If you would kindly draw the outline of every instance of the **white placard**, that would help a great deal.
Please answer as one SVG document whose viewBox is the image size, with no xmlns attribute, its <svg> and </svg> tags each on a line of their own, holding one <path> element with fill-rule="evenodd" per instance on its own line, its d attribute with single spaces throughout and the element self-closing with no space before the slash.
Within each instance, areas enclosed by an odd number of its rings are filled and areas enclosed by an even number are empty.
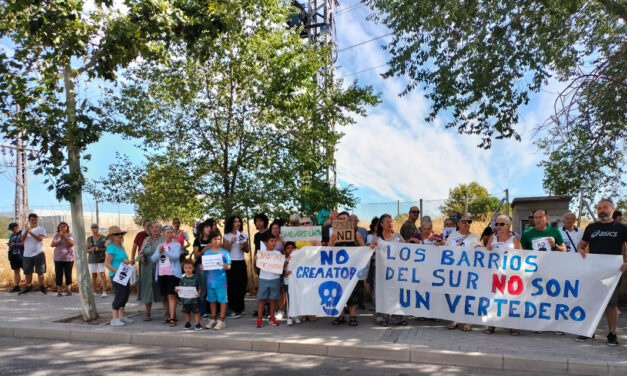
<svg viewBox="0 0 627 376">
<path fill-rule="evenodd" d="M 165 255 L 166 254 L 161 254 L 159 257 L 159 267 L 170 267 L 171 265 L 171 263 L 170 258 Z"/>
<path fill-rule="evenodd" d="M 236 235 L 236 242 L 241 245 L 242 244 L 246 244 L 248 241 L 248 235 L 244 233 L 238 231 Z"/>
<path fill-rule="evenodd" d="M 177 286 L 178 290 L 178 294 L 179 298 L 184 299 L 188 299 L 197 297 L 197 288 L 194 286 Z"/>
<path fill-rule="evenodd" d="M 450 234 L 451 234 L 456 231 L 456 228 L 454 227 L 445 227 L 442 229 L 442 233 L 443 239 L 447 240 Z"/>
<path fill-rule="evenodd" d="M 548 241 L 548 237 L 544 237 L 542 238 L 538 238 L 532 239 L 532 249 L 536 251 L 549 251 L 551 250 L 551 246 L 550 246 Z"/>
<path fill-rule="evenodd" d="M 621 275 L 619 268 L 622 263 L 622 256 L 589 254 L 585 259 L 577 255 L 559 252 L 540 252 L 524 250 L 474 248 L 390 243 L 380 242 L 376 252 L 376 311 L 383 313 L 452 320 L 458 322 L 506 328 L 540 331 L 559 331 L 592 337 Z"/>
<path fill-rule="evenodd" d="M 291 255 L 288 268 L 291 272 L 288 285 L 290 298 L 289 311 L 290 317 L 304 315 L 328 316 L 337 317 L 344 307 L 360 278 L 363 278 L 366 274 L 373 250 L 369 247 L 318 247 L 306 246 Z"/>
<path fill-rule="evenodd" d="M 256 266 L 261 270 L 276 274 L 282 274 L 285 262 L 285 255 L 278 252 L 270 251 L 260 251 L 257 255 L 257 259 Z"/>
<path fill-rule="evenodd" d="M 202 255 L 202 260 L 203 270 L 206 271 L 214 270 L 218 270 L 223 268 L 223 257 L 222 252 L 220 252 L 216 254 Z"/>
<path fill-rule="evenodd" d="M 282 226 L 281 229 L 281 234 L 283 241 L 322 241 L 322 226 Z"/>
<path fill-rule="evenodd" d="M 112 281 L 125 286 L 128 284 L 131 277 L 132 272 L 134 271 L 133 267 L 123 263 L 121 263 L 117 269 Z"/>
</svg>

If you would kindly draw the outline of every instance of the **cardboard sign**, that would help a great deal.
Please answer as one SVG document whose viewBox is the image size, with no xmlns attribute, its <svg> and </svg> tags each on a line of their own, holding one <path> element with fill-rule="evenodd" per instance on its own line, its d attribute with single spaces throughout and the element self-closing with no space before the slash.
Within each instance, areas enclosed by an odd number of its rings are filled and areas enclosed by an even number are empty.
<svg viewBox="0 0 627 376">
<path fill-rule="evenodd" d="M 196 287 L 192 286 L 177 286 L 178 290 L 178 294 L 179 298 L 184 299 L 196 298 L 197 291 Z"/>
<path fill-rule="evenodd" d="M 204 255 L 203 254 L 202 258 L 203 271 L 218 270 L 222 268 L 223 268 L 223 262 L 222 253 L 220 252 L 216 254 Z"/>
<path fill-rule="evenodd" d="M 257 255 L 257 259 L 256 266 L 260 269 L 269 272 L 277 274 L 282 274 L 285 262 L 285 255 L 281 254 L 277 252 L 269 251 L 260 251 Z"/>
<path fill-rule="evenodd" d="M 281 229 L 281 235 L 284 241 L 322 241 L 322 226 L 301 226 L 297 227 L 283 226 Z"/>
<path fill-rule="evenodd" d="M 124 286 L 128 284 L 131 277 L 133 271 L 133 267 L 130 266 L 125 264 L 121 263 L 116 272 L 113 278 L 113 282 L 115 282 Z"/>
<path fill-rule="evenodd" d="M 336 221 L 333 221 L 332 224 L 333 231 L 336 235 L 336 242 L 352 242 L 356 241 L 355 236 L 355 230 L 354 225 L 352 220 L 340 220 Z"/>
</svg>

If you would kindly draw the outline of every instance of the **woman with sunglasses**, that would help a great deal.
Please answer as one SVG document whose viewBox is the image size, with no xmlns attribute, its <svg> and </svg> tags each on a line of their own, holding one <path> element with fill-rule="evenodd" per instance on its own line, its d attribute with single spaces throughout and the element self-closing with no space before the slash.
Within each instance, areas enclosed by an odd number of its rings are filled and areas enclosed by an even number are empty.
<svg viewBox="0 0 627 376">
<path fill-rule="evenodd" d="M 491 251 L 497 249 L 509 250 L 510 249 L 523 249 L 519 239 L 511 232 L 511 221 L 509 217 L 505 215 L 499 215 L 495 220 L 495 225 L 497 232 L 490 237 L 487 242 L 486 248 Z M 489 325 L 484 332 L 486 334 L 491 334 L 495 331 L 495 327 Z M 521 335 L 519 331 L 515 329 L 510 329 L 510 335 L 515 336 Z"/>
<path fill-rule="evenodd" d="M 458 223 L 458 230 L 450 234 L 445 245 L 453 247 L 464 247 L 470 249 L 481 246 L 480 238 L 475 234 L 470 233 L 470 227 L 473 221 L 473 216 L 469 213 L 464 213 L 461 217 Z M 457 322 L 453 321 L 446 327 L 451 330 L 456 329 L 459 325 Z M 469 331 L 472 329 L 472 325 L 468 323 L 463 325 L 463 331 Z"/>
</svg>

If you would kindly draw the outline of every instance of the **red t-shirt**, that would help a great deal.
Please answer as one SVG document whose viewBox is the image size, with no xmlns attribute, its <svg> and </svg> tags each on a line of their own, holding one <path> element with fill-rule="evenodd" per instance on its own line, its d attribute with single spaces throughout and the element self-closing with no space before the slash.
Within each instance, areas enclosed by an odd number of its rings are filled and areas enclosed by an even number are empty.
<svg viewBox="0 0 627 376">
<path fill-rule="evenodd" d="M 136 244 L 140 250 L 142 246 L 144 241 L 148 234 L 147 235 L 146 231 L 142 231 L 138 233 L 137 234 L 133 243 Z"/>
</svg>

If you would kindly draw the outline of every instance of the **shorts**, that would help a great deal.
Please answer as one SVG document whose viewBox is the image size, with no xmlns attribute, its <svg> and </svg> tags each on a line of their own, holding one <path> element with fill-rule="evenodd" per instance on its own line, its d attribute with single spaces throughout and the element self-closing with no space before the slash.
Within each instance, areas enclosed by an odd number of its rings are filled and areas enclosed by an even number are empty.
<svg viewBox="0 0 627 376">
<path fill-rule="evenodd" d="M 45 274 L 46 270 L 46 264 L 45 255 L 43 252 L 39 254 L 32 257 L 23 257 L 23 266 L 24 274 L 32 274 L 34 270 L 35 274 Z"/>
<path fill-rule="evenodd" d="M 112 286 L 114 293 L 114 299 L 112 303 L 112 310 L 118 310 L 124 307 L 128 301 L 130 292 L 130 283 L 125 286 L 120 284 L 116 282 L 112 282 Z"/>
<path fill-rule="evenodd" d="M 103 273 L 106 271 L 105 264 L 103 263 L 90 263 L 89 266 L 89 272 L 93 274 L 96 273 Z"/>
<path fill-rule="evenodd" d="M 274 300 L 278 300 L 280 296 L 280 279 L 278 278 L 270 280 L 264 279 L 259 279 L 259 284 L 257 296 L 257 300 L 268 300 L 266 299 Z"/>
<path fill-rule="evenodd" d="M 610 299 L 608 303 L 608 306 L 615 307 L 618 305 L 618 295 L 619 285 L 617 285 L 613 292 L 612 297 L 611 295 Z"/>
<path fill-rule="evenodd" d="M 23 258 L 21 254 L 13 254 L 9 252 L 8 257 L 10 264 L 10 266 L 12 270 L 18 270 L 22 268 L 23 266 Z"/>
<path fill-rule="evenodd" d="M 162 296 L 164 297 L 168 295 L 176 295 L 175 289 L 179 282 L 179 278 L 173 275 L 166 275 L 162 276 L 158 276 L 158 280 L 159 290 Z"/>
<path fill-rule="evenodd" d="M 196 301 L 195 301 L 191 303 L 184 303 L 182 308 L 182 312 L 187 314 L 191 313 L 195 313 L 193 314 L 199 313 L 199 309 L 198 305 Z"/>
<path fill-rule="evenodd" d="M 227 295 L 227 288 L 208 288 L 207 291 L 207 301 L 211 303 L 216 302 L 217 302 L 221 304 L 225 304 L 228 302 Z"/>
</svg>

